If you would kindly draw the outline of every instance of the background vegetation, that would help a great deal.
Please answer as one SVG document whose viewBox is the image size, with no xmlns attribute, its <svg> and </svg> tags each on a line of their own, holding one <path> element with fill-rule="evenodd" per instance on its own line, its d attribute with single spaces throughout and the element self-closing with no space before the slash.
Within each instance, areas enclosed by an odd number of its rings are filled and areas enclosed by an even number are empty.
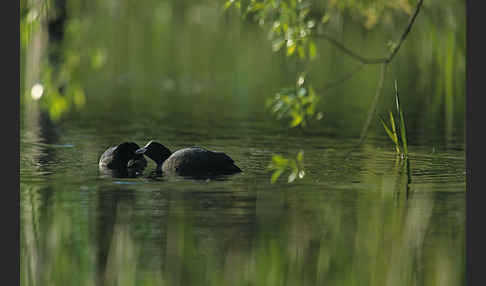
<svg viewBox="0 0 486 286">
<path fill-rule="evenodd" d="M 363 57 L 381 58 L 396 44 L 417 4 L 417 1 L 240 1 L 144 1 L 144 5 L 135 5 L 128 1 L 32 1 L 22 0 L 21 5 L 21 43 L 24 51 L 21 64 L 25 65 L 25 51 L 39 25 L 48 25 L 50 40 L 46 51 L 50 56 L 41 59 L 42 72 L 38 81 L 43 84 L 45 97 L 41 97 L 53 119 L 59 119 L 62 114 L 77 107 L 89 110 L 108 100 L 114 92 L 105 92 L 103 97 L 92 91 L 100 81 L 123 81 L 146 86 L 156 81 L 161 85 L 157 93 L 182 91 L 209 94 L 213 97 L 240 98 L 238 104 L 262 112 L 286 113 L 281 109 L 289 104 L 290 126 L 306 125 L 305 115 L 328 119 L 316 124 L 321 125 L 344 124 L 358 126 L 370 108 L 379 77 L 378 65 L 362 65 L 321 35 L 331 36 Z M 418 128 L 426 128 L 431 132 L 451 133 L 453 128 L 464 125 L 465 57 L 465 18 L 464 1 L 425 1 L 409 37 L 391 64 L 384 85 L 386 95 L 380 103 L 381 111 L 392 105 L 393 80 L 399 80 L 403 89 L 405 110 L 409 110 L 409 117 L 416 119 Z M 155 102 L 156 91 L 130 96 L 147 98 L 139 102 Z M 280 89 L 289 86 L 293 90 L 309 83 L 309 87 L 290 94 L 305 98 L 303 103 L 289 95 L 289 89 Z M 348 81 L 337 86 L 328 85 L 359 69 Z M 270 108 L 262 111 L 263 103 L 276 96 L 281 98 Z M 26 87 L 24 80 L 21 94 L 30 96 L 33 83 Z M 246 5 L 247 9 L 231 10 L 232 6 Z M 302 113 L 298 105 L 305 106 L 306 112 Z"/>
</svg>

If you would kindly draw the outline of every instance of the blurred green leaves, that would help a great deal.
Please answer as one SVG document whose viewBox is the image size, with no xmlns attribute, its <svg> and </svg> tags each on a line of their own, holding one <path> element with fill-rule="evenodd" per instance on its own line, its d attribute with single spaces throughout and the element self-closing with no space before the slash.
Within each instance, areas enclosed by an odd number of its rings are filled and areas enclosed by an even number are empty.
<svg viewBox="0 0 486 286">
<path fill-rule="evenodd" d="M 39 28 L 40 23 L 41 19 L 45 16 L 48 6 L 46 1 L 38 1 L 20 0 L 20 43 L 22 48 L 26 48 L 30 42 L 32 34 Z"/>
<path fill-rule="evenodd" d="M 317 48 L 315 43 L 311 36 L 319 21 L 310 17 L 311 5 L 310 1 L 301 1 L 291 0 L 287 1 L 267 0 L 260 1 L 252 0 L 248 2 L 246 8 L 242 9 L 242 5 L 241 1 L 231 0 L 224 3 L 224 10 L 235 4 L 239 4 L 237 8 L 242 12 L 242 17 L 252 17 L 261 26 L 267 27 L 268 31 L 268 38 L 271 42 L 273 52 L 281 52 L 288 58 L 295 58 L 306 65 L 311 61 L 317 59 Z M 317 113 L 316 111 L 319 100 L 318 96 L 312 86 L 305 79 L 305 74 L 301 73 L 298 78 L 296 86 L 281 88 L 272 98 L 267 101 L 267 105 L 278 120 L 286 119 L 290 120 L 289 127 L 304 127 L 308 126 L 310 120 L 315 118 L 322 119 L 322 113 Z M 326 22 L 330 16 L 326 14 L 327 16 L 321 24 Z"/>
<path fill-rule="evenodd" d="M 45 95 L 40 98 L 41 106 L 46 110 L 53 121 L 57 121 L 60 120 L 63 114 L 72 109 L 76 109 L 81 108 L 85 105 L 86 99 L 85 93 L 83 88 L 78 82 L 60 82 L 58 77 L 53 77 L 53 70 L 50 66 L 46 66 L 43 72 L 42 79 L 42 83 Z"/>
<path fill-rule="evenodd" d="M 271 182 L 275 183 L 282 174 L 287 171 L 291 171 L 287 179 L 287 182 L 290 183 L 294 182 L 297 178 L 302 179 L 305 175 L 303 158 L 304 154 L 302 150 L 297 154 L 296 159 L 288 159 L 280 155 L 274 155 L 271 162 L 267 168 L 270 171 L 272 171 Z"/>
<path fill-rule="evenodd" d="M 240 9 L 241 5 L 240 1 L 230 0 L 226 1 L 223 5 L 223 9 L 224 11 L 231 7 L 234 3 L 236 7 L 236 8 Z"/>
<path fill-rule="evenodd" d="M 107 54 L 104 48 L 97 46 L 87 49 L 82 47 L 85 41 L 80 34 L 87 33 L 92 28 L 89 22 L 73 17 L 62 20 L 63 39 L 56 41 L 52 40 L 47 42 L 47 55 L 41 55 L 37 62 L 29 64 L 41 66 L 40 77 L 32 85 L 27 87 L 27 92 L 33 100 L 39 100 L 41 108 L 47 112 L 53 121 L 58 121 L 64 115 L 70 111 L 84 107 L 86 103 L 85 89 L 82 82 L 77 79 L 77 75 L 86 63 L 90 71 L 102 68 L 107 60 Z M 20 23 L 21 37 L 21 48 L 28 51 L 33 33 L 42 33 L 47 34 L 49 30 L 48 23 L 58 18 L 60 14 L 57 7 L 48 1 L 27 1 L 21 1 L 21 19 Z M 72 45 L 65 45 L 66 40 L 71 41 Z M 33 50 L 40 48 L 37 46 L 32 46 Z M 24 67 L 28 69 L 33 67 Z"/>
<path fill-rule="evenodd" d="M 31 35 L 34 30 L 38 28 L 38 22 L 36 19 L 38 16 L 36 12 L 33 12 L 36 10 L 29 10 L 31 11 L 25 13 L 21 19 L 20 24 L 20 41 L 21 47 L 25 48 L 29 43 L 30 41 Z"/>
<path fill-rule="evenodd" d="M 243 18 L 252 17 L 261 26 L 266 26 L 268 30 L 268 38 L 271 42 L 273 52 L 283 52 L 287 58 L 295 58 L 306 65 L 317 58 L 317 47 L 311 36 L 319 21 L 310 17 L 311 5 L 310 1 L 292 0 L 287 1 L 269 0 L 243 2 L 248 5 L 243 9 L 241 1 L 231 0 L 224 4 L 225 10 L 236 2 Z M 301 72 L 294 86 L 282 88 L 271 98 L 267 102 L 267 106 L 278 120 L 287 119 L 290 127 L 306 127 L 312 119 L 322 120 L 322 113 L 316 111 L 319 98 L 311 84 L 306 79 L 306 74 Z M 305 174 L 303 167 L 303 154 L 301 150 L 295 159 L 288 159 L 278 155 L 273 156 L 272 161 L 268 168 L 273 172 L 271 179 L 273 184 L 287 169 L 291 170 L 288 178 L 289 184 L 297 178 L 303 178 Z M 328 21 L 330 16 L 325 17 L 319 23 L 324 24 Z"/>
<path fill-rule="evenodd" d="M 301 60 L 308 59 L 315 59 L 317 52 L 315 43 L 310 37 L 317 25 L 317 21 L 308 16 L 311 11 L 311 6 L 309 1 L 300 1 L 292 0 L 288 1 L 272 0 L 267 0 L 259 1 L 255 0 L 247 1 L 229 0 L 224 3 L 223 7 L 224 11 L 233 5 L 241 11 L 243 18 L 252 17 L 260 26 L 264 26 L 268 28 L 268 37 L 272 44 L 272 48 L 275 53 L 285 47 L 285 54 L 287 57 L 296 56 Z M 241 10 L 242 5 L 247 7 Z"/>
<path fill-rule="evenodd" d="M 316 108 L 319 98 L 311 85 L 306 84 L 305 75 L 301 74 L 298 79 L 295 87 L 283 88 L 272 98 L 267 101 L 267 105 L 270 107 L 272 112 L 278 120 L 285 118 L 289 119 L 290 123 L 289 124 L 290 127 L 307 127 L 311 119 L 319 120 L 323 117 L 321 112 L 316 112 Z"/>
</svg>

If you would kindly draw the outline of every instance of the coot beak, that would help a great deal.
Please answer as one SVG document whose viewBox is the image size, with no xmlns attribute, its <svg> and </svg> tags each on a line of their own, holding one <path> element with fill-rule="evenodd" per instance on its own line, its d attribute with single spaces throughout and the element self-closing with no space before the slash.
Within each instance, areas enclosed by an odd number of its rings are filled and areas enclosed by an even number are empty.
<svg viewBox="0 0 486 286">
<path fill-rule="evenodd" d="M 135 154 L 144 154 L 147 150 L 147 148 L 143 147 L 135 151 Z"/>
</svg>

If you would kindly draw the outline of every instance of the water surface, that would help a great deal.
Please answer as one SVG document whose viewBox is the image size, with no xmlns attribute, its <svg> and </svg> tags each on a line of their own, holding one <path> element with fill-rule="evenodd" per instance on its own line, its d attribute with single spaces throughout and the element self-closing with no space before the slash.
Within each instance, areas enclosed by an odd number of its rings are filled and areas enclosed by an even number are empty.
<svg viewBox="0 0 486 286">
<path fill-rule="evenodd" d="M 57 124 L 41 123 L 37 130 L 24 127 L 21 131 L 21 280 L 24 285 L 200 285 L 462 285 L 465 280 L 465 165 L 463 144 L 428 138 L 433 144 L 410 146 L 411 183 L 407 184 L 407 176 L 386 137 L 372 136 L 345 160 L 345 156 L 357 143 L 356 139 L 332 135 L 338 132 L 316 132 L 305 136 L 246 118 L 236 117 L 200 128 L 154 120 L 153 126 L 141 126 L 139 121 L 129 117 L 124 124 L 107 122 L 70 120 Z M 245 172 L 212 180 L 198 180 L 164 177 L 152 179 L 147 176 L 156 165 L 150 161 L 144 176 L 137 178 L 109 178 L 100 175 L 97 164 L 99 156 L 109 146 L 130 139 L 141 145 L 151 139 L 157 139 L 172 150 L 195 145 L 223 151 L 230 155 Z M 274 153 L 293 156 L 300 150 L 304 150 L 306 177 L 290 185 L 284 176 L 275 184 L 271 184 L 267 167 Z"/>
</svg>

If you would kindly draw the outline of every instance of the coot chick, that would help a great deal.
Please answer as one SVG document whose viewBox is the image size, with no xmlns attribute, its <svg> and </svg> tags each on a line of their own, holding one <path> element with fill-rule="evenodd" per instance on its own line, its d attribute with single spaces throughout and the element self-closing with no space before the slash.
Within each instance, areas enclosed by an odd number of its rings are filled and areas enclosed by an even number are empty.
<svg viewBox="0 0 486 286">
<path fill-rule="evenodd" d="M 208 176 L 227 175 L 242 172 L 240 168 L 235 165 L 233 160 L 229 156 L 222 152 L 212 151 L 199 147 L 184 148 L 173 153 L 167 148 L 161 144 L 152 140 L 147 143 L 144 147 L 136 151 L 137 154 L 145 154 L 157 164 L 157 170 L 160 170 L 165 173 L 169 173 L 184 176 L 200 177 L 201 176 Z"/>
<path fill-rule="evenodd" d="M 134 173 L 142 171 L 147 165 L 147 162 L 143 155 L 134 153 L 140 148 L 136 143 L 132 142 L 125 142 L 115 146 L 111 147 L 106 150 L 101 156 L 99 162 L 99 170 L 113 170 L 118 171 L 124 173 Z"/>
</svg>

